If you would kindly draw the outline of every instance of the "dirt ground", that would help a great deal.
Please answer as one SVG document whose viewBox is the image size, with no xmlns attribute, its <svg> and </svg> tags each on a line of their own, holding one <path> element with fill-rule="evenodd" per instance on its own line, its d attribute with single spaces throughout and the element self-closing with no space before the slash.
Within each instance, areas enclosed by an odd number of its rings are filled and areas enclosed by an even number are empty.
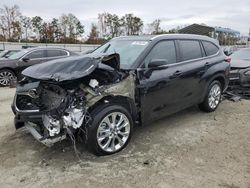
<svg viewBox="0 0 250 188">
<path fill-rule="evenodd" d="M 10 107 L 15 89 L 0 88 L 0 188 L 11 187 L 56 187 L 60 188 L 69 187 L 143 187 L 151 187 L 168 188 L 183 187 L 240 188 L 250 188 L 250 101 L 242 101 L 235 103 L 227 101 L 223 102 L 216 112 L 208 114 L 200 112 L 196 107 L 191 108 L 157 122 L 149 126 L 136 128 L 130 143 L 126 149 L 119 153 L 111 156 L 101 157 L 97 157 L 87 152 L 83 145 L 77 144 L 80 151 L 80 159 L 76 157 L 70 141 L 66 141 L 56 144 L 53 148 L 48 148 L 35 141 L 33 137 L 24 129 L 16 131 L 13 124 L 13 116 Z"/>
</svg>

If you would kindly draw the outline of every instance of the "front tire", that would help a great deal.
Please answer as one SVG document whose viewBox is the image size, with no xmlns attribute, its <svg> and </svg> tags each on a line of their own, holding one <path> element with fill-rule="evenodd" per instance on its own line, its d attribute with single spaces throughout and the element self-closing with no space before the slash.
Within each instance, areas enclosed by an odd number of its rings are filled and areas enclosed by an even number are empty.
<svg viewBox="0 0 250 188">
<path fill-rule="evenodd" d="M 199 108 L 203 111 L 207 112 L 211 112 L 215 111 L 218 107 L 220 103 L 221 99 L 222 91 L 222 87 L 220 82 L 216 80 L 209 85 L 207 93 L 204 100 L 200 105 L 199 103 Z"/>
<path fill-rule="evenodd" d="M 87 147 L 90 151 L 99 156 L 104 155 L 108 155 L 116 153 L 120 151 L 126 147 L 131 137 L 133 129 L 133 121 L 131 115 L 127 110 L 127 109 L 122 106 L 116 105 L 103 105 L 94 110 L 91 114 L 92 118 L 93 118 L 92 123 L 88 126 L 87 137 L 86 144 L 87 142 Z"/>
</svg>

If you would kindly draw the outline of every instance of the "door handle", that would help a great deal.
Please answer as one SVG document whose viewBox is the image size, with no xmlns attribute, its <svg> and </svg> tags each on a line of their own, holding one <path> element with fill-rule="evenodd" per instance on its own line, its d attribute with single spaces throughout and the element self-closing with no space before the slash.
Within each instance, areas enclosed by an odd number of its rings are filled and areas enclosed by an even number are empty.
<svg viewBox="0 0 250 188">
<path fill-rule="evenodd" d="M 176 71 L 171 77 L 170 75 L 170 79 L 173 79 L 181 76 L 182 74 L 182 72 L 180 71 Z"/>
<path fill-rule="evenodd" d="M 204 66 L 206 67 L 204 68 L 208 68 L 210 65 L 209 61 L 208 63 L 207 61 Z"/>
</svg>

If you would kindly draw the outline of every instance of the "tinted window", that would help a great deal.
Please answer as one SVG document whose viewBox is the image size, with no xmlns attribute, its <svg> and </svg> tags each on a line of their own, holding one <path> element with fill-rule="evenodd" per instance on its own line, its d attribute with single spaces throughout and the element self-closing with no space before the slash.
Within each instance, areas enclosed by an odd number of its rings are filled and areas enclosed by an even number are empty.
<svg viewBox="0 0 250 188">
<path fill-rule="evenodd" d="M 199 41 L 187 40 L 181 40 L 180 42 L 179 40 L 180 48 L 180 49 L 182 53 L 182 60 L 184 61 L 194 59 L 201 58 L 202 56 L 202 54 L 200 46 Z"/>
<path fill-rule="evenodd" d="M 33 52 L 32 52 L 25 57 L 31 59 L 41 58 L 45 58 L 45 55 L 44 50 L 37 50 Z"/>
<path fill-rule="evenodd" d="M 147 67 L 148 67 L 149 62 L 153 60 L 154 59 L 161 59 L 166 60 L 167 64 L 177 63 L 176 62 L 176 53 L 174 41 L 162 41 L 158 43 L 157 43 L 150 52 L 146 58 L 144 62 L 146 68 Z"/>
<path fill-rule="evenodd" d="M 67 54 L 67 52 L 62 50 L 47 50 L 47 56 L 50 57 L 51 57 L 66 56 Z"/>
<path fill-rule="evenodd" d="M 213 55 L 217 53 L 219 49 L 217 46 L 210 42 L 202 41 L 202 43 L 206 52 L 207 56 Z"/>
</svg>

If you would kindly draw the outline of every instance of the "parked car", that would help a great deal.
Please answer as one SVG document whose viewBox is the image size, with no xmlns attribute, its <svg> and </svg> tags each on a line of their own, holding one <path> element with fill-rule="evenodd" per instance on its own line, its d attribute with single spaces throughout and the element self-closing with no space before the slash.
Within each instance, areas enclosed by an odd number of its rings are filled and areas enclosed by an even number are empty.
<svg viewBox="0 0 250 188">
<path fill-rule="evenodd" d="M 21 76 L 21 72 L 26 68 L 32 65 L 38 64 L 51 60 L 55 59 L 68 57 L 69 56 L 74 55 L 76 54 L 67 50 L 58 48 L 42 47 L 38 47 L 36 48 L 31 48 L 23 50 L 12 55 L 5 59 L 0 60 L 0 86 L 9 86 L 11 81 L 22 78 Z"/>
<path fill-rule="evenodd" d="M 15 53 L 16 53 L 20 50 L 5 50 L 1 52 L 0 53 L 0 59 L 3 58 L 7 58 Z"/>
<path fill-rule="evenodd" d="M 236 95 L 241 95 L 239 96 L 250 98 L 250 48 L 244 48 L 235 52 L 230 56 L 231 60 L 230 82 L 229 86 L 228 91 L 232 92 Z"/>
<path fill-rule="evenodd" d="M 198 105 L 204 112 L 211 112 L 217 109 L 220 102 L 222 92 L 227 88 L 230 65 L 219 45 L 215 40 L 205 36 L 179 34 L 178 35 L 141 36 L 121 37 L 115 38 L 97 49 L 93 53 L 80 56 L 55 60 L 27 68 L 22 73 L 26 78 L 19 83 L 12 107 L 15 117 L 15 129 L 25 126 L 37 140 L 46 145 L 50 146 L 59 141 L 65 139 L 68 134 L 71 139 L 76 135 L 82 135 L 90 151 L 98 155 L 113 154 L 125 148 L 131 137 L 135 125 L 144 125 L 194 105 Z"/>
</svg>

